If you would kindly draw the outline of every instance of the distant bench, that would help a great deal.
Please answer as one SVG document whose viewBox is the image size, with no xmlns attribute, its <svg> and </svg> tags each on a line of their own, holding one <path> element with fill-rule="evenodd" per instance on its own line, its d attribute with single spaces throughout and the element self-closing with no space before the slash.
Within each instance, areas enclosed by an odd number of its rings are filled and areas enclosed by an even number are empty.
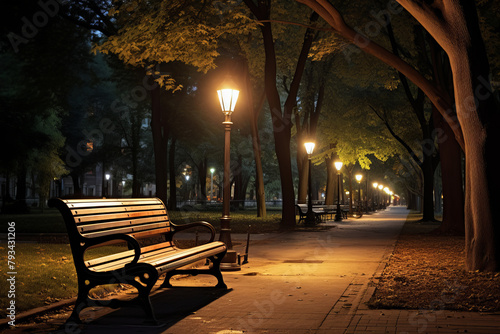
<svg viewBox="0 0 500 334">
<path fill-rule="evenodd" d="M 315 217 L 315 222 L 318 223 L 328 218 L 333 219 L 337 211 L 337 205 L 316 205 L 311 206 Z M 306 220 L 307 216 L 308 206 L 307 204 L 296 204 L 297 211 L 299 214 L 299 223 Z M 347 219 L 347 215 L 349 211 L 348 207 L 341 205 L 341 214 L 343 219 Z"/>
<path fill-rule="evenodd" d="M 215 228 L 207 222 L 199 222 L 180 225 L 175 225 L 169 220 L 167 211 L 162 201 L 156 198 L 118 199 L 53 199 L 49 200 L 49 206 L 58 208 L 62 215 L 66 225 L 78 279 L 78 295 L 70 320 L 80 323 L 79 312 L 86 307 L 103 306 L 114 308 L 125 306 L 142 306 L 150 322 L 157 324 L 149 295 L 153 287 L 161 274 L 167 274 L 160 288 L 171 287 L 170 277 L 180 274 L 209 274 L 215 276 L 218 282 L 216 288 L 226 288 L 220 269 L 220 263 L 226 252 L 226 246 L 223 242 L 215 241 Z M 107 301 L 97 300 L 89 297 L 90 290 L 96 286 L 117 283 L 129 284 L 138 290 L 138 296 L 131 300 L 117 300 Z M 173 237 L 176 232 L 199 226 L 206 228 L 211 232 L 211 239 L 205 244 L 186 249 L 179 248 L 174 245 Z M 126 241 L 129 250 L 119 251 L 113 254 L 89 260 L 83 258 L 87 249 Z M 213 265 L 207 269 L 181 269 L 185 266 L 209 258 Z M 146 238 L 149 242 L 148 246 L 140 245 L 139 240 Z"/>
</svg>

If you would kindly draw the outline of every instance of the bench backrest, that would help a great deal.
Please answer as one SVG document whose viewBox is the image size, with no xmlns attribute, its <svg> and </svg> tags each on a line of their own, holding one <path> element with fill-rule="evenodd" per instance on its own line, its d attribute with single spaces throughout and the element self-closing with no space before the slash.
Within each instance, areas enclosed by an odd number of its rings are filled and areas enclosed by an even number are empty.
<svg viewBox="0 0 500 334">
<path fill-rule="evenodd" d="M 115 234 L 128 234 L 140 238 L 169 232 L 171 227 L 167 211 L 163 202 L 157 198 L 133 198 L 111 199 L 54 199 L 49 200 L 49 206 L 58 208 L 64 219 L 70 239 L 74 238 L 85 237 L 90 238 Z"/>
</svg>

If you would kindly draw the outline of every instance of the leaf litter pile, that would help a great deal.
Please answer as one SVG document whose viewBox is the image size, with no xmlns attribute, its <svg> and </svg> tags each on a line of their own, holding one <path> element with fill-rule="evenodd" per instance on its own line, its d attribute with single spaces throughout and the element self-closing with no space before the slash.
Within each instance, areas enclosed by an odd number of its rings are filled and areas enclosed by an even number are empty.
<svg viewBox="0 0 500 334">
<path fill-rule="evenodd" d="M 394 309 L 448 310 L 489 312 L 500 311 L 500 273 L 491 273 L 471 272 L 465 270 L 464 245 L 464 237 L 438 234 L 432 231 L 439 225 L 414 222 L 407 222 L 399 238 L 392 256 L 380 277 L 374 277 L 373 282 L 376 288 L 375 292 L 368 304 L 371 308 Z"/>
</svg>

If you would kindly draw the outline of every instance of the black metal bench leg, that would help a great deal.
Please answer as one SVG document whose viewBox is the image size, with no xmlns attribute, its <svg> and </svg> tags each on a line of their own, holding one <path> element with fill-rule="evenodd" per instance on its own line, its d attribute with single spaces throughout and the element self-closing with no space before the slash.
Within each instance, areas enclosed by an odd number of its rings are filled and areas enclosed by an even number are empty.
<svg viewBox="0 0 500 334">
<path fill-rule="evenodd" d="M 212 261 L 213 265 L 211 269 L 212 274 L 217 278 L 218 282 L 216 286 L 218 288 L 222 288 L 227 289 L 227 286 L 224 281 L 223 278 L 220 268 L 220 264 L 226 253 L 225 251 L 223 254 L 219 254 L 208 258 Z"/>
<path fill-rule="evenodd" d="M 158 279 L 158 274 L 155 269 L 154 271 L 147 272 L 136 276 L 136 278 L 133 283 L 131 282 L 133 286 L 137 288 L 138 292 L 138 301 L 142 307 L 146 315 L 149 320 L 146 320 L 145 323 L 155 325 L 159 324 L 155 316 L 150 298 L 151 291 L 155 284 Z"/>
</svg>

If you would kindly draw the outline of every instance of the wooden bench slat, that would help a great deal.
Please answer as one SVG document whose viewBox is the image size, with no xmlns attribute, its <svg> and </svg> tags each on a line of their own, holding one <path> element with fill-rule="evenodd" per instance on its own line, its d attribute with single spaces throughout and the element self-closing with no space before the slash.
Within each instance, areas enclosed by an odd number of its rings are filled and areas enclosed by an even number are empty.
<svg viewBox="0 0 500 334">
<path fill-rule="evenodd" d="M 139 205 L 152 204 L 156 204 L 161 203 L 156 200 L 145 200 L 135 199 L 131 201 L 123 200 L 108 200 L 102 199 L 104 200 L 80 200 L 72 202 L 69 200 L 64 200 L 70 209 L 79 208 L 103 207 L 108 207 L 128 205 Z"/>
<path fill-rule="evenodd" d="M 81 233 L 86 237 L 93 238 L 101 236 L 105 236 L 115 234 L 129 234 L 151 230 L 169 226 L 168 222 L 159 222 L 159 223 L 139 225 L 135 225 L 128 227 L 124 227 L 113 229 L 108 229 L 94 232 L 86 233 Z M 155 230 L 153 234 L 159 234 Z"/>
<path fill-rule="evenodd" d="M 119 213 L 114 213 L 106 214 L 108 213 L 100 214 L 83 216 L 75 217 L 75 222 L 78 224 L 86 222 L 98 221 L 107 220 L 114 220 L 131 218 L 140 217 L 159 216 L 161 215 L 166 216 L 166 210 L 153 210 L 151 211 L 138 211 Z"/>
<path fill-rule="evenodd" d="M 157 268 L 160 273 L 164 273 L 178 268 L 189 264 L 193 261 L 188 258 L 184 258 L 178 260 L 174 262 L 170 262 L 162 265 Z M 196 259 L 199 260 L 212 256 L 220 252 L 217 248 L 212 250 L 203 252 L 204 253 L 199 253 L 195 255 Z"/>
<path fill-rule="evenodd" d="M 99 258 L 92 260 L 87 261 L 87 265 L 90 270 L 97 271 L 103 271 L 112 270 L 115 268 L 122 267 L 132 261 L 134 257 L 134 253 L 131 249 L 131 251 L 125 251 L 117 254 Z M 141 254 L 139 262 L 146 263 L 150 262 L 148 259 L 154 256 L 165 257 L 171 253 L 175 252 L 174 248 L 170 246 L 165 246 L 165 247 Z"/>
<path fill-rule="evenodd" d="M 95 206 L 87 208 L 76 208 L 71 210 L 74 216 L 81 216 L 94 214 L 98 214 L 104 212 L 108 213 L 123 212 L 141 211 L 152 210 L 156 210 L 163 209 L 163 205 L 157 203 L 157 204 L 126 206 L 107 207 L 103 208 L 102 207 L 96 208 Z"/>
<path fill-rule="evenodd" d="M 128 251 L 123 251 L 119 253 L 109 255 L 85 261 L 87 267 L 91 267 L 123 258 L 129 257 L 133 258 L 134 252 L 133 250 L 126 250 Z M 169 241 L 150 245 L 141 248 L 141 254 L 152 254 L 155 252 L 162 251 L 166 248 L 173 248 L 172 242 Z"/>
<path fill-rule="evenodd" d="M 195 247 L 188 249 L 179 249 L 167 248 L 153 252 L 149 254 L 146 254 L 140 258 L 139 263 L 146 263 L 171 269 L 178 268 L 184 265 L 179 263 L 181 261 L 186 261 L 186 265 L 193 262 L 193 257 L 197 257 L 195 261 L 200 260 L 219 253 L 226 248 L 223 244 L 221 245 L 202 248 Z M 103 271 L 110 271 L 118 268 L 122 268 L 125 264 L 130 263 L 133 258 L 133 254 L 131 256 L 120 259 L 116 261 L 106 263 L 89 268 L 90 270 L 98 272 Z"/>
<path fill-rule="evenodd" d="M 153 216 L 155 217 L 138 218 L 122 220 L 107 222 L 91 223 L 91 224 L 78 225 L 78 231 L 83 234 L 103 229 L 109 229 L 123 227 L 132 226 L 149 223 L 160 222 L 169 222 L 165 216 Z"/>
</svg>

